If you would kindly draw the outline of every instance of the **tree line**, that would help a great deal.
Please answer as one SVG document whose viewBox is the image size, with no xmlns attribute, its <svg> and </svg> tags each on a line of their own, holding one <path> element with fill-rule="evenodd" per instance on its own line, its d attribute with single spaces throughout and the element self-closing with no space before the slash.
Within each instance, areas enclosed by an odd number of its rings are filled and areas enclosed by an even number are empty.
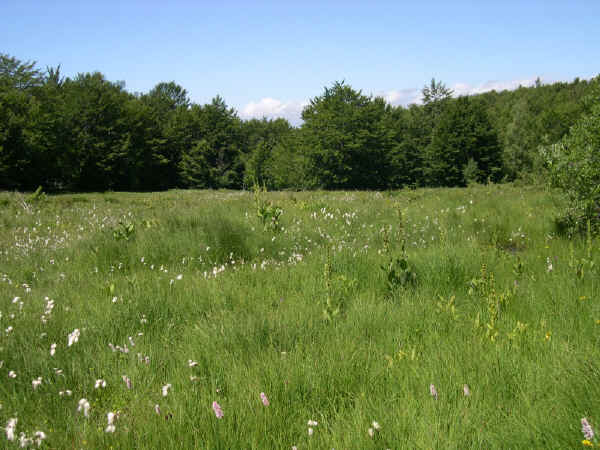
<svg viewBox="0 0 600 450">
<path fill-rule="evenodd" d="M 499 181 L 534 177 L 542 165 L 539 147 L 560 141 L 589 107 L 584 100 L 600 78 L 544 85 L 538 80 L 534 87 L 453 98 L 453 92 L 436 79 L 422 89 L 422 105 L 392 106 L 379 97 L 367 96 L 344 82 L 334 82 L 302 110 L 303 125 L 294 128 L 286 119 L 242 119 L 219 95 L 203 106 L 190 101 L 187 91 L 175 82 L 162 82 L 146 93 L 129 93 L 122 82 L 110 82 L 101 72 L 81 73 L 72 78 L 62 76 L 59 67 L 40 70 L 35 63 L 0 54 L 0 189 L 33 190 L 40 186 L 49 191 L 160 190 L 175 188 L 217 188 L 240 189 L 258 183 L 272 189 L 390 189 L 425 186 L 463 186 L 471 182 Z"/>
</svg>

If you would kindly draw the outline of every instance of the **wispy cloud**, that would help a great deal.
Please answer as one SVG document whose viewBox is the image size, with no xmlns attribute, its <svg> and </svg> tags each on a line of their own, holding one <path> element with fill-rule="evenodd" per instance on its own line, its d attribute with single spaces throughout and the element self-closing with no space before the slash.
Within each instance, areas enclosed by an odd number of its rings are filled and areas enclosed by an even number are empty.
<svg viewBox="0 0 600 450">
<path fill-rule="evenodd" d="M 247 103 L 241 110 L 240 115 L 243 119 L 261 118 L 265 117 L 270 119 L 281 118 L 287 119 L 291 124 L 296 126 L 302 124 L 301 113 L 304 107 L 309 104 L 309 100 L 299 101 L 284 101 L 270 97 L 266 97 L 254 102 Z M 474 95 L 494 90 L 499 91 L 516 89 L 520 86 L 528 87 L 534 85 L 536 78 L 499 81 L 494 80 L 475 85 L 464 83 L 456 83 L 450 87 L 454 92 L 455 97 L 463 95 Z M 421 88 L 408 88 L 406 89 L 393 89 L 385 91 L 379 91 L 374 95 L 385 98 L 386 102 L 394 106 L 404 106 L 421 103 Z"/>
<path fill-rule="evenodd" d="M 499 92 L 505 90 L 512 90 L 516 89 L 520 86 L 527 87 L 534 86 L 536 78 L 530 78 L 528 79 L 524 79 L 504 81 L 488 81 L 475 86 L 464 83 L 457 83 L 452 86 L 454 92 L 454 96 L 478 94 L 494 90 Z"/>
<path fill-rule="evenodd" d="M 449 88 L 453 90 L 455 97 L 466 95 L 475 95 L 494 90 L 499 91 L 516 89 L 520 86 L 528 87 L 534 85 L 536 78 L 531 78 L 527 79 L 522 79 L 503 81 L 488 81 L 477 85 L 473 85 L 466 83 L 456 83 Z M 384 98 L 390 104 L 396 106 L 407 106 L 411 104 L 421 104 L 421 88 L 413 88 L 409 89 L 381 91 L 377 95 Z"/>
</svg>

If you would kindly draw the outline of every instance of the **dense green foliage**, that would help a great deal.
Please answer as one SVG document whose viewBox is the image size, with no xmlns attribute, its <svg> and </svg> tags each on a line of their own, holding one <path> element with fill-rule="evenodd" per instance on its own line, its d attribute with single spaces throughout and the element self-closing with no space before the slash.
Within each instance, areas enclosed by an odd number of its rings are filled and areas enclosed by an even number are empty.
<svg viewBox="0 0 600 450">
<path fill-rule="evenodd" d="M 564 207 L 564 198 L 556 192 L 505 183 L 454 189 L 423 189 L 382 192 L 266 192 L 175 190 L 154 193 L 0 194 L 0 448 L 18 449 L 21 432 L 29 440 L 37 430 L 46 433 L 41 449 L 328 449 L 481 449 L 582 448 L 582 417 L 598 432 L 600 424 L 600 363 L 599 242 L 593 238 L 559 239 L 551 220 Z M 14 419 L 14 441 L 7 440 L 10 419 Z M 224 414 L 219 420 L 213 411 L 215 401 Z M 108 413 L 116 414 L 109 429 Z"/>
<path fill-rule="evenodd" d="M 434 80 L 423 88 L 423 105 L 395 108 L 378 97 L 368 96 L 339 81 L 311 100 L 302 112 L 303 124 L 295 129 L 285 119 L 244 121 L 218 96 L 205 106 L 191 103 L 186 90 L 172 81 L 159 83 L 145 95 L 126 92 L 124 82 L 110 82 L 100 73 L 82 73 L 73 78 L 62 78 L 59 67 L 40 71 L 32 64 L 0 53 L 0 189 L 34 190 L 41 185 L 47 191 L 158 190 L 181 187 L 202 188 L 246 188 L 256 182 L 274 189 L 390 189 L 408 186 L 463 186 L 470 182 L 537 177 L 542 169 L 538 147 L 558 142 L 587 110 L 582 100 L 600 80 L 544 85 L 538 82 L 535 87 L 456 98 L 441 82 Z"/>
<path fill-rule="evenodd" d="M 600 89 L 596 88 L 594 92 L 587 100 L 590 110 L 572 127 L 567 135 L 558 143 L 543 149 L 542 153 L 546 158 L 552 185 L 561 189 L 568 196 L 569 206 L 561 221 L 570 233 L 581 231 L 589 226 L 596 232 L 600 230 Z"/>
</svg>

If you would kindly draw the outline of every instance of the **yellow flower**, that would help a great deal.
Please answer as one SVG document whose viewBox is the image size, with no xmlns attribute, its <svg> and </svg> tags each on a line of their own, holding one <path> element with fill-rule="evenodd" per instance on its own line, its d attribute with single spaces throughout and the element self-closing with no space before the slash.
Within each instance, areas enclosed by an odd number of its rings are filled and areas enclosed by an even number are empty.
<svg viewBox="0 0 600 450">
<path fill-rule="evenodd" d="M 583 440 L 582 443 L 585 446 L 589 447 L 593 447 L 593 443 L 590 441 L 586 439 L 587 440 Z"/>
<path fill-rule="evenodd" d="M 547 332 L 545 336 L 545 340 L 548 341 L 551 339 L 551 332 Z"/>
</svg>

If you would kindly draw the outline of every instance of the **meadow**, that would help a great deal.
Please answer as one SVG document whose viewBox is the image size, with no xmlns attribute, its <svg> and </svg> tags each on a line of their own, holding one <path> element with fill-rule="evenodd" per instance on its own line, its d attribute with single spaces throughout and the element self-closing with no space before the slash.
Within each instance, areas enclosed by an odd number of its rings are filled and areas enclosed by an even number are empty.
<svg viewBox="0 0 600 450">
<path fill-rule="evenodd" d="M 385 192 L 265 192 L 176 190 L 156 193 L 45 194 L 0 193 L 0 447 L 71 449 L 197 448 L 214 449 L 387 449 L 574 448 L 597 444 L 589 429 L 600 426 L 600 323 L 598 242 L 589 235 L 570 238 L 558 234 L 553 221 L 564 203 L 558 194 L 537 187 L 492 184 L 461 189 L 426 189 Z"/>
</svg>

